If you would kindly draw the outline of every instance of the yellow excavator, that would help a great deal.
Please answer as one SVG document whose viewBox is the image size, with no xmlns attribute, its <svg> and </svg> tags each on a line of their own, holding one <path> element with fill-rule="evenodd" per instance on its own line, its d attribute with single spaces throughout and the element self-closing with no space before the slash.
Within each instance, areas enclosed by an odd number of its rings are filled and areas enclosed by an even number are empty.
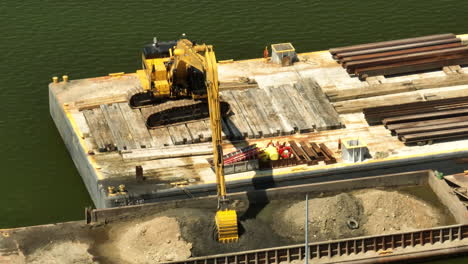
<svg viewBox="0 0 468 264">
<path fill-rule="evenodd" d="M 155 38 L 154 43 L 144 46 L 142 56 L 142 70 L 137 71 L 144 92 L 138 93 L 134 95 L 130 98 L 130 105 L 134 108 L 139 108 L 149 106 L 153 106 L 153 114 L 149 116 L 146 123 L 149 128 L 154 128 L 166 125 L 194 120 L 208 118 L 209 114 L 209 109 L 207 99 L 207 92 L 209 88 L 207 85 L 207 72 L 208 68 L 206 54 L 208 52 L 208 45 L 204 44 L 197 44 L 187 39 L 181 39 L 177 41 L 158 42 Z M 229 112 L 229 108 L 228 104 L 221 102 L 220 110 L 223 116 Z"/>
<path fill-rule="evenodd" d="M 218 241 L 222 243 L 236 242 L 239 238 L 237 214 L 235 210 L 229 209 L 230 205 L 227 195 L 224 174 L 224 166 L 222 144 L 222 125 L 221 121 L 222 105 L 220 101 L 218 75 L 216 58 L 212 45 L 201 44 L 197 45 L 187 39 L 182 39 L 176 42 L 154 43 L 144 48 L 143 57 L 144 69 L 137 72 L 143 87 L 147 92 L 134 95 L 129 102 L 134 107 L 142 107 L 155 104 L 164 105 L 164 110 L 156 113 L 157 119 L 152 120 L 148 119 L 147 124 L 156 125 L 165 124 L 164 118 L 172 118 L 171 122 L 185 121 L 195 114 L 197 119 L 202 116 L 202 110 L 193 112 L 201 106 L 206 105 L 205 109 L 209 116 L 212 136 L 214 170 L 216 175 L 218 204 L 215 220 Z M 191 99 L 194 103 L 186 102 L 180 104 L 180 100 Z M 170 113 L 168 117 L 160 113 Z"/>
</svg>

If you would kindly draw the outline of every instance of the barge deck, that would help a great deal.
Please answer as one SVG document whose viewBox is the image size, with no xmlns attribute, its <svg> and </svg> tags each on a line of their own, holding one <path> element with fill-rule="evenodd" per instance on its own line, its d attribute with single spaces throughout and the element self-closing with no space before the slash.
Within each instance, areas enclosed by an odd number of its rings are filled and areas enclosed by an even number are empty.
<svg viewBox="0 0 468 264">
<path fill-rule="evenodd" d="M 223 120 L 224 154 L 252 144 L 265 145 L 270 141 L 289 142 L 287 141 L 324 143 L 338 163 L 333 164 L 321 162 L 312 165 L 302 164 L 289 167 L 247 171 L 226 175 L 227 184 L 230 191 L 261 187 L 259 182 L 276 185 L 283 181 L 284 185 L 298 183 L 333 180 L 345 177 L 355 177 L 370 174 L 413 170 L 428 161 L 434 162 L 431 168 L 440 170 L 445 173 L 455 173 L 467 168 L 456 160 L 468 156 L 468 139 L 463 138 L 423 145 L 406 145 L 382 125 L 369 125 L 363 113 L 363 108 L 389 106 L 407 103 L 432 101 L 468 96 L 468 66 L 456 65 L 433 71 L 393 76 L 374 76 L 364 80 L 349 75 L 328 51 L 297 54 L 299 61 L 291 66 L 285 67 L 260 59 L 240 61 L 221 61 L 218 66 L 221 94 L 221 98 L 230 104 L 233 114 Z M 211 156 L 210 132 L 207 120 L 198 121 L 148 130 L 144 123 L 152 108 L 132 109 L 127 105 L 130 95 L 143 90 L 135 73 L 118 73 L 102 77 L 58 82 L 49 84 L 50 113 L 97 208 L 105 208 L 150 202 L 177 197 L 194 197 L 208 189 L 214 191 L 215 177 L 208 161 Z M 365 161 L 350 163 L 342 159 L 338 141 L 354 138 L 366 141 L 370 156 Z M 122 184 L 126 186 L 124 191 L 110 194 L 109 187 L 117 187 Z M 467 35 L 458 36 L 466 44 Z"/>
</svg>

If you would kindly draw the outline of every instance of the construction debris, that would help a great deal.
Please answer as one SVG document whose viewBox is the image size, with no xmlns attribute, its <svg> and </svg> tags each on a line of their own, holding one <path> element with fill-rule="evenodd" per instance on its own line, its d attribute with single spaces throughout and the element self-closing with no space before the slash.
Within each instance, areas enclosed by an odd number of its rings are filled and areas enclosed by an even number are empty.
<svg viewBox="0 0 468 264">
<path fill-rule="evenodd" d="M 323 143 L 318 144 L 314 142 L 307 142 L 303 141 L 297 142 L 292 140 L 290 141 L 280 143 L 278 140 L 275 144 L 272 140 L 266 144 L 265 148 L 260 148 L 257 144 L 249 145 L 249 146 L 233 152 L 224 155 L 225 174 L 237 173 L 250 170 L 254 170 L 259 168 L 264 170 L 268 169 L 293 166 L 305 164 L 310 166 L 319 164 L 319 162 L 323 162 L 326 164 L 333 164 L 337 162 L 333 152 Z M 212 159 L 208 161 L 212 164 Z"/>
</svg>

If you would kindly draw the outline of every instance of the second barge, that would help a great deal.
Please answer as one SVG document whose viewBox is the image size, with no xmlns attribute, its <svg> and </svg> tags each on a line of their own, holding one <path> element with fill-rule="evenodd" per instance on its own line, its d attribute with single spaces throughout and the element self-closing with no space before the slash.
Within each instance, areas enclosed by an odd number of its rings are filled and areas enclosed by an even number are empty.
<svg viewBox="0 0 468 264">
<path fill-rule="evenodd" d="M 217 196 L 207 196 L 199 198 L 167 201 L 116 208 L 87 210 L 86 221 L 82 221 L 0 230 L 0 263 L 117 263 L 228 264 L 245 264 L 302 263 L 307 256 L 314 263 L 367 263 L 410 262 L 466 254 L 468 250 L 468 208 L 452 193 L 456 189 L 448 179 L 455 182 L 465 182 L 468 177 L 461 174 L 448 176 L 444 179 L 438 179 L 432 171 L 416 171 L 405 173 L 283 187 L 228 194 L 241 216 L 240 222 L 244 231 L 238 243 L 220 244 L 211 237 L 212 218 L 217 204 Z M 309 195 L 309 245 L 304 244 L 304 222 L 304 218 L 305 194 Z M 347 221 L 352 219 L 360 228 L 349 228 Z"/>
</svg>

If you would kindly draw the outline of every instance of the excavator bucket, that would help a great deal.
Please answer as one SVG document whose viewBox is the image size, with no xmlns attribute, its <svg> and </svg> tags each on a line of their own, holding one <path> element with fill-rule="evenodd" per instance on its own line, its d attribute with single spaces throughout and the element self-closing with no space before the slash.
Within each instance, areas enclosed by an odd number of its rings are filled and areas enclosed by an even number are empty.
<svg viewBox="0 0 468 264">
<path fill-rule="evenodd" d="M 218 241 L 221 243 L 226 243 L 237 242 L 239 238 L 238 229 L 237 214 L 235 210 L 219 210 L 216 214 L 215 218 L 218 236 Z"/>
</svg>

